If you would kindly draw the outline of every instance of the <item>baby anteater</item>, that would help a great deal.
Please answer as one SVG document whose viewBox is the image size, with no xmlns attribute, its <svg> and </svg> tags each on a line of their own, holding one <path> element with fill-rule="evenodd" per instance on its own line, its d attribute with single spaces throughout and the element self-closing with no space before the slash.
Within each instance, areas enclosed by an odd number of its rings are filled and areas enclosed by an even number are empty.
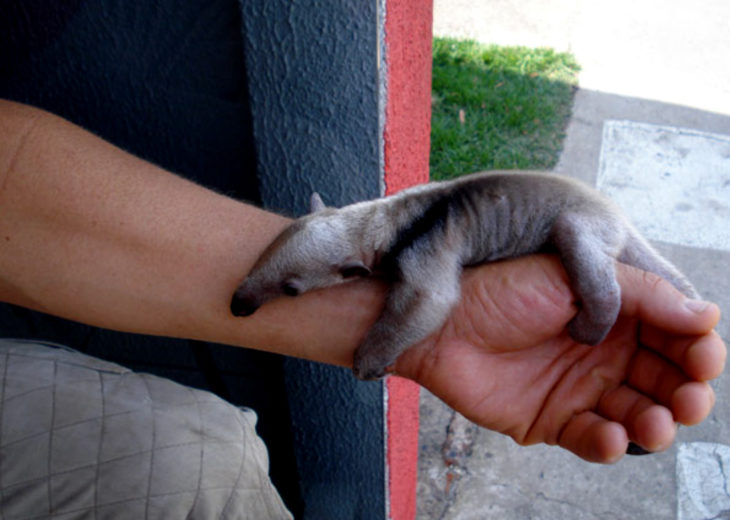
<svg viewBox="0 0 730 520">
<path fill-rule="evenodd" d="M 361 379 L 381 378 L 404 350 L 441 327 L 460 296 L 460 277 L 463 267 L 549 250 L 558 254 L 581 306 L 567 328 L 573 340 L 593 346 L 603 340 L 615 322 L 620 308 L 620 289 L 615 276 L 616 260 L 660 275 L 689 297 L 698 296 L 686 278 L 648 244 L 610 201 L 580 182 L 556 175 L 533 172 L 488 172 L 417 186 L 385 198 L 353 204 L 339 209 L 325 208 L 317 194 L 312 195 L 312 213 L 295 221 L 268 247 L 234 295 L 230 307 L 234 315 L 248 316 L 264 303 L 281 295 L 295 296 L 309 290 L 339 284 L 356 277 L 378 275 L 391 283 L 384 309 L 355 354 L 352 370 Z"/>
</svg>

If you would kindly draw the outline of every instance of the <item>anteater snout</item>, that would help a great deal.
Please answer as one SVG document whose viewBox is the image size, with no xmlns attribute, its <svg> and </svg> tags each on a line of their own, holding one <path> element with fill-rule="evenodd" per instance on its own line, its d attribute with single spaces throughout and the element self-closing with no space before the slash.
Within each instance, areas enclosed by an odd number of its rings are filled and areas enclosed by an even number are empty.
<svg viewBox="0 0 730 520">
<path fill-rule="evenodd" d="M 255 312 L 260 306 L 255 300 L 239 295 L 238 292 L 233 295 L 230 306 L 231 313 L 235 316 L 249 316 Z"/>
</svg>

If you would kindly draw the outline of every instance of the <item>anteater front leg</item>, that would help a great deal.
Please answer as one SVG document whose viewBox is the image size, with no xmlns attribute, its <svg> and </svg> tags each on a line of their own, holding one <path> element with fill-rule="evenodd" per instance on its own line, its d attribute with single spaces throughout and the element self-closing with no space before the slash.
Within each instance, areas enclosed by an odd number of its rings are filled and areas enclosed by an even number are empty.
<svg viewBox="0 0 730 520">
<path fill-rule="evenodd" d="M 447 248 L 428 247 L 424 244 L 421 248 L 415 247 L 404 251 L 398 259 L 398 275 L 388 294 L 383 312 L 355 353 L 353 371 L 358 378 L 366 380 L 383 377 L 401 353 L 410 346 L 423 339 L 442 326 L 459 297 L 461 266 L 456 252 Z"/>
<path fill-rule="evenodd" d="M 621 304 L 620 287 L 616 279 L 616 256 L 625 239 L 625 231 L 621 226 L 607 218 L 597 218 L 580 214 L 565 214 L 558 218 L 553 229 L 553 242 L 557 249 L 573 290 L 580 300 L 578 312 L 568 326 L 569 333 L 574 340 L 584 344 L 595 345 L 603 341 L 617 319 Z"/>
</svg>

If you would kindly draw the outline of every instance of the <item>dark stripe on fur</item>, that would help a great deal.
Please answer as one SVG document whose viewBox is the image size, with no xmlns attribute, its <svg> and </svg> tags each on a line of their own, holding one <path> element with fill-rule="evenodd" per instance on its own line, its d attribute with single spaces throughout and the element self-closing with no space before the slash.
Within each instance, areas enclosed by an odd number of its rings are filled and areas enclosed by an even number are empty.
<svg viewBox="0 0 730 520">
<path fill-rule="evenodd" d="M 393 280 L 399 279 L 400 275 L 398 262 L 402 253 L 422 241 L 427 240 L 436 233 L 444 232 L 449 218 L 451 214 L 460 215 L 464 210 L 465 201 L 464 197 L 470 187 L 458 184 L 445 191 L 439 191 L 435 194 L 428 193 L 422 195 L 432 199 L 429 205 L 425 210 L 397 232 L 393 243 L 382 259 L 379 268 L 386 278 Z"/>
</svg>

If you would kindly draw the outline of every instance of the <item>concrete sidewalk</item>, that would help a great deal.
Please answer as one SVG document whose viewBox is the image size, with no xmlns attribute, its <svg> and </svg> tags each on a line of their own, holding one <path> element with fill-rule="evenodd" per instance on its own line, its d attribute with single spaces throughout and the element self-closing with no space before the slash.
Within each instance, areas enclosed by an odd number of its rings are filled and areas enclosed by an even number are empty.
<svg viewBox="0 0 730 520">
<path fill-rule="evenodd" d="M 467 37 L 488 43 L 549 47 L 574 53 L 583 69 L 564 148 L 556 170 L 592 183 L 617 201 L 660 251 L 682 268 L 703 295 L 730 313 L 730 10 L 730 2 L 719 0 L 693 2 L 686 0 L 490 0 L 434 0 L 434 34 Z M 701 520 L 730 517 L 730 496 L 724 469 L 730 466 L 730 378 L 724 376 L 714 384 L 718 399 L 714 413 L 700 426 L 681 429 L 674 447 L 665 453 L 642 457 L 629 457 L 610 467 L 591 465 L 560 449 L 543 446 L 521 448 L 505 436 L 474 427 L 426 392 L 422 393 L 418 504 L 418 519 L 658 519 Z M 724 318 L 717 329 L 727 343 L 730 339 L 730 319 Z"/>
</svg>

